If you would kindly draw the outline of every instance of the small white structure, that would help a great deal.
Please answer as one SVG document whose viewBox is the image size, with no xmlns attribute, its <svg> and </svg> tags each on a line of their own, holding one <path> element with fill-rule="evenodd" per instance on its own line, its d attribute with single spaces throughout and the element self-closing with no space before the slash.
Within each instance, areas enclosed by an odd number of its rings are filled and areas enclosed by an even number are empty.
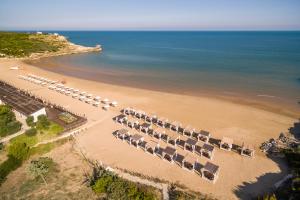
<svg viewBox="0 0 300 200">
<path fill-rule="evenodd" d="M 13 66 L 15 67 L 10 67 L 10 70 L 19 70 L 19 67 L 17 66 Z"/>
<path fill-rule="evenodd" d="M 39 31 L 37 31 L 36 34 L 38 35 L 42 35 L 43 33 Z"/>
<path fill-rule="evenodd" d="M 38 118 L 38 116 L 42 115 L 46 115 L 46 111 L 45 108 L 41 108 L 41 109 L 36 111 L 29 115 L 29 116 L 33 116 L 34 120 L 34 122 L 37 122 Z"/>
</svg>

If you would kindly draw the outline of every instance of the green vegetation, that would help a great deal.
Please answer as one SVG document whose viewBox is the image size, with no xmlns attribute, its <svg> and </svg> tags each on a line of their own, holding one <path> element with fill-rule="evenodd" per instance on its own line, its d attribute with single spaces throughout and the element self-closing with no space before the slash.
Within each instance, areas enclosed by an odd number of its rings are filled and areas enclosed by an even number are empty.
<svg viewBox="0 0 300 200">
<path fill-rule="evenodd" d="M 1 185 L 6 179 L 6 178 L 10 172 L 15 170 L 16 169 L 20 166 L 22 162 L 18 159 L 12 156 L 8 156 L 8 159 L 6 160 L 2 163 L 1 162 L 0 169 L 0 187 Z"/>
<path fill-rule="evenodd" d="M 16 120 L 16 117 L 10 106 L 4 105 L 0 105 L 0 137 L 5 137 L 5 136 L 13 134 L 17 132 L 21 129 L 22 124 Z"/>
<path fill-rule="evenodd" d="M 104 198 L 109 199 L 126 199 L 147 200 L 158 199 L 161 197 L 155 191 L 155 189 L 151 187 L 138 184 L 129 181 L 121 178 L 111 172 L 106 170 L 102 167 L 98 165 L 95 165 L 91 176 L 86 176 L 87 180 L 86 180 L 89 184 L 95 193 Z"/>
<path fill-rule="evenodd" d="M 39 130 L 48 130 L 50 125 L 50 121 L 48 119 L 46 115 L 39 115 L 38 118 L 38 120 L 36 124 L 36 128 Z"/>
<path fill-rule="evenodd" d="M 31 155 L 35 154 L 39 154 L 42 152 L 46 153 L 55 147 L 57 143 L 41 145 L 34 147 L 33 146 L 42 141 L 53 138 L 63 131 L 63 127 L 55 123 L 49 121 L 46 116 L 42 115 L 38 117 L 36 127 L 40 127 L 38 129 L 34 128 L 29 129 L 25 133 L 14 138 L 10 141 L 10 145 L 8 145 L 8 159 L 0 165 L 0 185 L 4 182 L 8 174 L 20 166 L 24 160 L 28 159 Z"/>
<path fill-rule="evenodd" d="M 34 127 L 35 125 L 34 121 L 34 117 L 33 116 L 29 116 L 26 118 L 26 122 L 29 127 Z"/>
<path fill-rule="evenodd" d="M 276 196 L 274 195 L 276 194 L 272 194 L 270 195 L 266 195 L 262 198 L 260 199 L 259 197 L 259 200 L 277 200 Z"/>
<path fill-rule="evenodd" d="M 45 177 L 49 171 L 54 165 L 54 163 L 52 159 L 48 157 L 41 157 L 37 160 L 32 160 L 30 163 L 28 170 L 29 172 L 34 178 L 41 177 L 41 178 L 47 186 L 47 183 Z"/>
<path fill-rule="evenodd" d="M 56 39 L 56 36 L 50 35 L 40 35 L 27 33 L 5 32 L 0 32 L 0 57 L 10 56 L 11 57 L 22 57 L 29 56 L 33 53 L 54 52 L 58 51 L 62 46 L 63 48 L 66 42 L 67 41 L 63 41 Z"/>
<path fill-rule="evenodd" d="M 262 197 L 263 198 L 258 198 L 258 200 L 266 200 L 287 199 L 300 199 L 300 145 L 296 145 L 295 147 L 287 149 L 283 149 L 282 152 L 284 154 L 290 169 L 293 176 L 294 177 L 289 180 L 288 180 L 280 187 L 276 190 L 274 194 L 269 195 L 269 194 Z"/>
<path fill-rule="evenodd" d="M 59 114 L 59 119 L 63 121 L 68 124 L 72 123 L 78 119 L 72 115 L 71 114 L 67 112 L 64 112 Z"/>
<path fill-rule="evenodd" d="M 11 140 L 12 143 L 16 142 L 20 142 L 25 143 L 30 147 L 34 146 L 35 145 L 39 142 L 50 139 L 55 137 L 64 130 L 63 127 L 55 123 L 48 120 L 47 117 L 43 116 L 39 116 L 36 124 L 36 128 L 32 128 L 26 131 L 25 134 L 20 135 L 16 137 Z"/>
<path fill-rule="evenodd" d="M 25 135 L 30 136 L 35 136 L 37 133 L 37 129 L 35 128 L 31 128 L 25 131 Z"/>
</svg>

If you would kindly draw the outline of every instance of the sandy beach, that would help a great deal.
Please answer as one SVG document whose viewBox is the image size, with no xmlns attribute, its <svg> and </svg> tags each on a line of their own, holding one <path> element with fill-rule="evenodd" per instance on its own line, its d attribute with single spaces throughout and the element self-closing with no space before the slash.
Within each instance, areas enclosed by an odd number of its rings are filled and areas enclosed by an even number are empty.
<svg viewBox="0 0 300 200">
<path fill-rule="evenodd" d="M 280 132 L 287 132 L 296 119 L 282 114 L 261 109 L 256 106 L 238 104 L 232 101 L 206 97 L 195 97 L 119 86 L 84 80 L 47 71 L 22 62 L 21 60 L 0 59 L 0 79 L 8 82 L 20 88 L 28 90 L 40 97 L 61 105 L 77 113 L 86 115 L 91 126 L 87 131 L 77 136 L 76 140 L 89 158 L 96 159 L 111 166 L 134 171 L 149 176 L 167 180 L 171 182 L 178 182 L 193 190 L 212 195 L 220 199 L 248 199 L 263 192 L 287 174 L 287 166 L 281 161 L 277 161 L 266 157 L 258 148 L 261 143 L 271 138 L 277 138 Z M 133 148 L 126 143 L 116 139 L 111 133 L 123 127 L 115 123 L 112 118 L 120 113 L 121 109 L 129 106 L 143 110 L 149 113 L 154 113 L 159 116 L 168 118 L 172 121 L 179 121 L 183 124 L 210 131 L 214 138 L 221 138 L 225 136 L 232 138 L 235 144 L 240 145 L 244 142 L 254 145 L 256 151 L 254 158 L 243 157 L 233 152 L 227 152 L 217 149 L 212 162 L 220 166 L 220 173 L 218 181 L 213 184 L 188 171 L 178 167 L 149 154 L 145 154 L 142 150 Z M 101 97 L 119 101 L 119 106 L 106 111 L 87 104 L 50 90 L 46 87 L 36 85 L 17 78 L 17 75 L 24 75 L 31 73 L 58 81 L 64 80 L 67 86 L 80 89 Z M 203 165 L 208 160 L 202 157 L 198 159 Z M 20 66 L 20 70 L 9 70 L 13 66 Z"/>
</svg>

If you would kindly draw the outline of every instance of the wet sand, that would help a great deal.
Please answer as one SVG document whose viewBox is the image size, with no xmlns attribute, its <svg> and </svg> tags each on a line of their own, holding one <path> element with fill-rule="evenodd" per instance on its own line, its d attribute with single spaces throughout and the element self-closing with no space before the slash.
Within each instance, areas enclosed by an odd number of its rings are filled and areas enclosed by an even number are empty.
<svg viewBox="0 0 300 200">
<path fill-rule="evenodd" d="M 248 199 L 271 188 L 273 184 L 287 174 L 287 167 L 283 162 L 270 159 L 258 150 L 259 145 L 270 138 L 278 137 L 280 132 L 286 132 L 296 119 L 282 114 L 268 111 L 256 107 L 215 98 L 174 94 L 163 92 L 120 86 L 91 81 L 63 75 L 48 71 L 17 61 L 12 60 L 0 61 L 0 78 L 13 84 L 18 87 L 29 90 L 39 96 L 64 106 L 76 112 L 87 115 L 88 123 L 93 124 L 87 131 L 77 136 L 77 142 L 86 154 L 91 158 L 96 159 L 112 166 L 134 171 L 150 176 L 168 180 L 172 182 L 178 182 L 193 190 L 212 195 L 220 199 Z M 243 141 L 254 145 L 256 152 L 255 157 L 251 159 L 241 156 L 233 152 L 227 152 L 217 149 L 212 162 L 220 166 L 220 173 L 219 178 L 215 184 L 205 181 L 197 175 L 169 163 L 149 154 L 145 154 L 142 150 L 134 148 L 114 137 L 111 132 L 123 127 L 113 122 L 112 118 L 120 113 L 120 109 L 129 106 L 151 113 L 155 113 L 159 116 L 166 117 L 173 121 L 179 121 L 183 124 L 210 131 L 214 138 L 231 137 L 235 143 L 241 145 Z M 18 79 L 16 75 L 31 73 L 56 80 L 65 80 L 67 86 L 87 91 L 92 94 L 120 102 L 119 107 L 105 111 L 43 87 Z M 21 66 L 22 70 L 14 71 L 8 68 L 17 65 Z M 209 160 L 202 157 L 198 160 L 202 164 Z"/>
</svg>

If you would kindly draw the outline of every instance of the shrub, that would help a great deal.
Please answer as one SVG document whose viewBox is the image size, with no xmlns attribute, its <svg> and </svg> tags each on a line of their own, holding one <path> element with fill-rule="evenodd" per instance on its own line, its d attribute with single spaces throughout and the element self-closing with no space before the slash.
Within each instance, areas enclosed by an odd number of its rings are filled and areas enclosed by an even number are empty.
<svg viewBox="0 0 300 200">
<path fill-rule="evenodd" d="M 6 105 L 0 105 L 0 136 L 4 137 L 5 136 L 18 132 L 21 128 L 22 124 L 20 122 L 16 121 L 16 118 L 14 113 L 10 107 Z"/>
<path fill-rule="evenodd" d="M 92 177 L 88 177 L 88 181 L 90 181 L 90 183 L 94 192 L 98 194 L 106 194 L 107 198 L 110 199 L 137 199 L 135 200 L 144 199 L 150 200 L 152 199 L 156 199 L 154 194 L 151 190 L 147 190 L 145 189 L 149 187 L 139 185 L 121 178 L 106 170 L 102 167 L 97 165 L 93 167 L 93 172 L 91 176 Z M 97 178 L 96 180 L 94 179 Z"/>
<path fill-rule="evenodd" d="M 37 132 L 36 128 L 31 128 L 25 131 L 25 133 L 26 135 L 32 137 L 30 136 L 34 136 L 38 133 Z"/>
<path fill-rule="evenodd" d="M 38 120 L 36 124 L 36 128 L 39 130 L 44 130 L 42 129 L 46 130 L 48 129 L 50 125 L 50 121 L 48 119 L 46 115 L 39 115 L 38 118 Z"/>
<path fill-rule="evenodd" d="M 29 149 L 30 149 L 27 145 L 26 143 L 16 142 L 12 143 L 9 147 L 8 151 L 8 155 L 12 156 L 21 161 L 22 161 L 28 158 L 29 153 Z"/>
<path fill-rule="evenodd" d="M 0 185 L 5 181 L 8 174 L 12 171 L 16 169 L 21 165 L 22 161 L 14 157 L 9 155 L 7 160 L 3 162 L 0 166 Z"/>
<path fill-rule="evenodd" d="M 26 122 L 29 127 L 34 127 L 35 125 L 34 121 L 34 117 L 33 116 L 29 116 L 26 118 Z"/>
<path fill-rule="evenodd" d="M 46 184 L 47 184 L 45 179 L 45 175 L 47 174 L 54 164 L 53 160 L 51 158 L 47 157 L 41 157 L 37 160 L 32 160 L 30 163 L 28 170 L 31 175 L 35 178 L 40 176 L 44 182 Z"/>
</svg>

